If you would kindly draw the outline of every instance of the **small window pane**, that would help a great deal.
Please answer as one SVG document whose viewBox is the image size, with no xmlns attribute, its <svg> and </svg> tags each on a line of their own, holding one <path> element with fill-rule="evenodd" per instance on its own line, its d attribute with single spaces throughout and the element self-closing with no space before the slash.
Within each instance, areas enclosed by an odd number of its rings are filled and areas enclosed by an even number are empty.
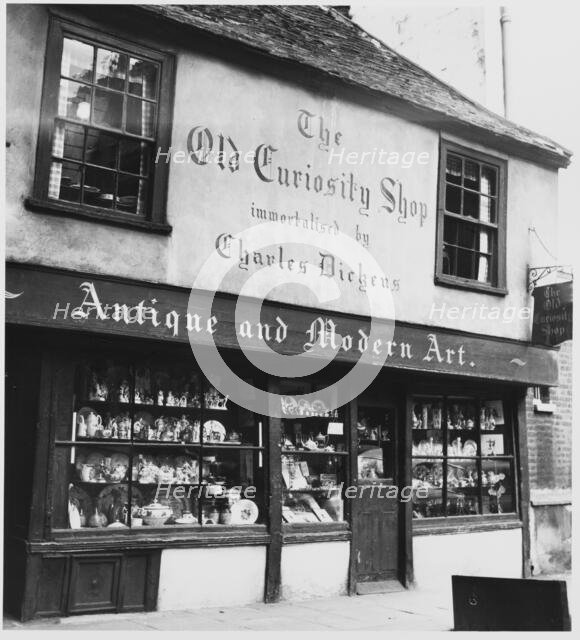
<svg viewBox="0 0 580 640">
<path fill-rule="evenodd" d="M 443 273 L 450 275 L 455 275 L 456 271 L 456 262 L 457 264 L 456 255 L 456 249 L 448 245 L 444 245 L 443 254 Z"/>
<path fill-rule="evenodd" d="M 120 210 L 130 213 L 136 213 L 139 196 L 139 191 L 140 183 L 139 179 L 131 176 L 123 175 L 119 175 L 119 183 L 117 205 Z"/>
<path fill-rule="evenodd" d="M 65 162 L 52 162 L 49 180 L 49 198 L 58 199 L 74 202 L 78 202 L 80 198 L 82 171 L 79 165 Z"/>
<path fill-rule="evenodd" d="M 475 515 L 479 514 L 479 486 L 477 464 L 475 460 L 454 460 L 448 461 L 447 484 L 447 516 L 470 515 Z"/>
<path fill-rule="evenodd" d="M 443 464 L 441 460 L 426 459 L 413 459 L 412 466 L 413 508 L 413 518 L 440 517 L 445 515 L 442 496 L 443 488 Z M 416 490 L 421 490 L 418 496 Z"/>
<path fill-rule="evenodd" d="M 484 196 L 479 196 L 480 200 L 480 204 L 479 219 L 485 222 L 495 223 L 496 219 L 495 211 L 496 205 L 495 199 Z"/>
<path fill-rule="evenodd" d="M 102 89 L 95 89 L 95 98 L 93 118 L 95 124 L 117 129 L 121 129 L 123 112 L 123 95 L 118 93 Z"/>
<path fill-rule="evenodd" d="M 126 130 L 130 133 L 141 136 L 148 137 L 153 137 L 155 125 L 155 108 L 154 104 L 132 97 L 128 97 L 127 102 L 127 113 Z"/>
<path fill-rule="evenodd" d="M 491 513 L 509 513 L 515 511 L 514 481 L 512 462 L 507 460 L 493 460 L 483 459 L 482 464 L 483 511 L 484 514 Z"/>
<path fill-rule="evenodd" d="M 76 119 L 83 121 L 88 121 L 90 117 L 91 105 L 91 87 L 72 81 L 61 79 L 60 86 L 58 112 L 60 116 Z"/>
<path fill-rule="evenodd" d="M 102 49 L 98 49 L 97 55 L 96 74 L 96 83 L 100 86 L 121 91 L 125 90 L 125 81 L 127 69 L 127 55 Z"/>
<path fill-rule="evenodd" d="M 488 195 L 496 195 L 497 175 L 497 171 L 493 168 L 486 165 L 482 166 L 481 187 L 481 192 Z"/>
<path fill-rule="evenodd" d="M 456 275 L 460 277 L 473 279 L 475 277 L 474 270 L 474 255 L 472 251 L 457 249 L 457 264 Z"/>
<path fill-rule="evenodd" d="M 84 127 L 68 123 L 56 122 L 55 131 L 53 138 L 53 144 L 52 155 L 56 157 L 72 159 L 82 161 L 83 156 L 84 136 Z"/>
<path fill-rule="evenodd" d="M 86 167 L 85 172 L 85 186 L 84 201 L 88 204 L 109 208 L 113 207 L 115 190 L 115 173 L 112 171 L 98 169 L 91 167 Z"/>
<path fill-rule="evenodd" d="M 450 218 L 451 217 L 446 217 L 444 224 L 444 240 L 446 243 L 457 244 L 457 238 L 458 228 L 457 230 L 458 225 L 457 221 Z"/>
<path fill-rule="evenodd" d="M 462 247 L 472 249 L 476 249 L 476 225 L 460 222 L 458 225 L 458 240 L 457 244 Z"/>
<path fill-rule="evenodd" d="M 120 170 L 138 175 L 148 176 L 150 168 L 150 146 L 145 143 L 128 140 L 121 140 L 120 166 Z"/>
<path fill-rule="evenodd" d="M 460 185 L 461 183 L 462 167 L 462 161 L 459 157 L 449 154 L 448 153 L 447 159 L 446 176 L 447 182 L 448 182 Z"/>
<path fill-rule="evenodd" d="M 75 40 L 64 38 L 61 66 L 61 75 L 65 76 L 69 78 L 85 82 L 91 82 L 93 75 L 93 65 L 94 49 L 91 45 Z"/>
<path fill-rule="evenodd" d="M 464 199 L 463 204 L 463 215 L 471 217 L 477 219 L 479 214 L 479 202 L 480 196 L 474 192 L 464 191 L 463 194 Z"/>
<path fill-rule="evenodd" d="M 116 137 L 94 129 L 90 129 L 87 134 L 87 139 L 86 162 L 110 168 L 115 169 L 117 165 L 117 152 L 118 142 Z"/>
<path fill-rule="evenodd" d="M 446 190 L 446 198 L 445 207 L 448 212 L 452 213 L 461 214 L 461 188 L 447 185 Z"/>
<path fill-rule="evenodd" d="M 483 253 L 490 253 L 490 232 L 486 231 L 479 231 L 479 251 Z"/>
<path fill-rule="evenodd" d="M 155 98 L 157 91 L 157 65 L 139 59 L 131 58 L 129 69 L 129 93 L 142 97 L 149 98 Z"/>
<path fill-rule="evenodd" d="M 480 186 L 479 177 L 479 164 L 469 160 L 465 161 L 464 185 L 466 188 L 471 189 L 478 191 Z"/>
</svg>

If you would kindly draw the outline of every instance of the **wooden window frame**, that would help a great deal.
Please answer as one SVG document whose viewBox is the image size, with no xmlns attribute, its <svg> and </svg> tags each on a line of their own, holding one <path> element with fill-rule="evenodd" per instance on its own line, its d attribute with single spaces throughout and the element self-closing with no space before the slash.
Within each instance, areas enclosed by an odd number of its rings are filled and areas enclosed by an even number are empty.
<svg viewBox="0 0 580 640">
<path fill-rule="evenodd" d="M 522 528 L 521 482 L 522 468 L 521 449 L 519 445 L 520 423 L 513 409 L 512 402 L 501 393 L 497 398 L 502 401 L 505 418 L 509 421 L 508 440 L 512 453 L 492 456 L 484 456 L 481 450 L 481 438 L 482 432 L 479 420 L 480 412 L 483 403 L 490 400 L 493 394 L 470 391 L 456 393 L 438 392 L 432 389 L 421 389 L 409 395 L 407 416 L 411 415 L 412 408 L 418 398 L 441 398 L 444 421 L 450 399 L 462 398 L 476 404 L 476 424 L 474 428 L 474 436 L 477 440 L 478 452 L 476 456 L 450 456 L 446 453 L 439 455 L 410 454 L 411 474 L 414 460 L 442 460 L 443 476 L 447 478 L 447 465 L 449 461 L 471 459 L 476 463 L 480 485 L 478 505 L 482 507 L 483 486 L 481 484 L 483 462 L 487 460 L 503 460 L 511 462 L 512 476 L 511 487 L 513 491 L 514 511 L 503 513 L 480 513 L 461 515 L 451 514 L 421 518 L 410 518 L 413 535 L 423 533 L 459 533 L 467 530 L 471 531 L 508 528 Z M 443 509 L 447 512 L 447 480 L 445 480 L 443 487 Z M 443 446 L 447 446 L 448 429 L 442 424 L 441 430 Z M 411 435 L 413 430 L 410 418 L 407 418 L 407 431 Z M 408 444 L 412 445 L 412 434 Z"/>
<path fill-rule="evenodd" d="M 488 293 L 494 295 L 506 296 L 508 292 L 506 284 L 506 247 L 507 215 L 507 161 L 501 158 L 488 155 L 442 138 L 440 144 L 436 241 L 435 264 L 435 284 L 445 286 Z M 496 168 L 498 172 L 497 219 L 497 258 L 494 267 L 496 274 L 496 280 L 492 284 L 480 282 L 476 280 L 443 273 L 443 255 L 445 212 L 445 171 L 448 153 L 453 153 L 473 161 L 487 164 Z"/>
<path fill-rule="evenodd" d="M 145 42 L 137 43 L 121 34 L 111 35 L 100 30 L 97 25 L 73 22 L 63 17 L 52 15 L 49 27 L 45 63 L 33 196 L 27 199 L 26 204 L 30 210 L 108 224 L 134 228 L 145 231 L 167 234 L 173 229 L 166 222 L 166 208 L 169 162 L 155 163 L 152 157 L 153 172 L 150 201 L 145 216 L 114 211 L 96 206 L 51 199 L 48 196 L 53 127 L 58 111 L 59 81 L 64 37 L 79 38 L 97 45 L 127 52 L 159 64 L 160 71 L 157 122 L 154 146 L 154 156 L 159 149 L 163 154 L 170 150 L 174 91 L 174 56 L 149 47 Z"/>
</svg>

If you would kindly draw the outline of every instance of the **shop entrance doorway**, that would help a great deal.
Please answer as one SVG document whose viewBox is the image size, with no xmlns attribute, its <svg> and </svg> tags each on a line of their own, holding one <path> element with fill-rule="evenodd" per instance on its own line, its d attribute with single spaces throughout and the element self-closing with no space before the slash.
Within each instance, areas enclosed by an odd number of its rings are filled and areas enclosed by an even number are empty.
<svg viewBox="0 0 580 640">
<path fill-rule="evenodd" d="M 357 589 L 359 593 L 377 592 L 402 588 L 398 581 L 399 573 L 399 488 L 396 449 L 396 416 L 395 404 L 378 404 L 359 401 L 357 415 L 357 463 L 358 469 L 357 516 L 353 526 L 357 529 L 355 537 L 356 542 L 355 557 Z"/>
</svg>

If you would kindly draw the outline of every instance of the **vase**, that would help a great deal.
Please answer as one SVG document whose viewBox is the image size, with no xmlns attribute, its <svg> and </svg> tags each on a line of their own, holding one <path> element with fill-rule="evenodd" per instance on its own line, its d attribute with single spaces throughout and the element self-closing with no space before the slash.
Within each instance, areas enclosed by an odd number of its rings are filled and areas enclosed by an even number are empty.
<svg viewBox="0 0 580 640">
<path fill-rule="evenodd" d="M 89 520 L 89 527 L 94 528 L 102 528 L 106 526 L 108 522 L 107 518 L 104 514 L 99 511 L 97 507 L 95 507 L 95 511 L 91 516 Z"/>
</svg>

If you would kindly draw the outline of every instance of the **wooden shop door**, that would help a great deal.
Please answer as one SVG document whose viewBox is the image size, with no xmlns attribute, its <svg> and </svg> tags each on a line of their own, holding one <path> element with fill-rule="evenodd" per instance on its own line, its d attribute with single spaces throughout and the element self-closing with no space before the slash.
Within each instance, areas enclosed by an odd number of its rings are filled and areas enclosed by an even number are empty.
<svg viewBox="0 0 580 640">
<path fill-rule="evenodd" d="M 399 509 L 396 446 L 396 411 L 394 405 L 366 405 L 362 401 L 358 406 L 357 427 L 358 449 L 357 461 L 358 485 L 356 517 L 353 526 L 357 528 L 355 536 L 355 556 L 357 591 L 361 593 L 379 592 L 399 588 Z"/>
</svg>

